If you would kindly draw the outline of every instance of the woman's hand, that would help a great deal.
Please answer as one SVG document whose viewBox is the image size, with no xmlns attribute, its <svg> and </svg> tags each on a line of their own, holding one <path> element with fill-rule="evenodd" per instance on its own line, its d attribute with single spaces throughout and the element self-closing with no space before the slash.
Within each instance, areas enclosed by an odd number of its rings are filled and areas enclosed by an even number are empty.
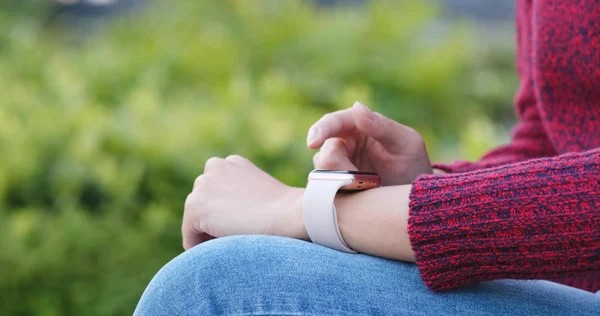
<svg viewBox="0 0 600 316">
<path fill-rule="evenodd" d="M 289 187 L 261 170 L 248 160 L 235 154 L 224 159 L 218 158 L 211 158 L 206 163 L 204 173 L 196 179 L 193 190 L 186 199 L 182 226 L 183 246 L 186 250 L 202 242 L 218 237 L 246 234 L 258 234 L 282 236 L 303 239 L 308 239 L 301 212 L 301 205 L 303 189 Z"/>
<path fill-rule="evenodd" d="M 398 123 L 378 113 L 374 113 L 357 101 L 352 108 L 327 114 L 312 126 L 309 130 L 307 144 L 310 149 L 321 149 L 313 158 L 313 162 L 316 169 L 357 170 L 375 172 L 380 175 L 383 185 L 394 185 L 411 183 L 419 174 L 432 173 L 432 168 L 423 139 L 416 130 Z"/>
<path fill-rule="evenodd" d="M 234 155 L 226 158 L 211 158 L 206 163 L 204 173 L 196 179 L 193 190 L 186 199 L 182 227 L 183 247 L 187 250 L 205 241 L 219 237 L 247 234 L 259 234 L 281 236 L 309 240 L 302 216 L 302 204 L 304 189 L 289 187 L 262 171 L 248 160 L 239 156 Z M 335 200 L 340 230 L 349 246 L 362 253 L 396 260 L 415 261 L 407 233 L 410 185 L 403 186 L 389 186 L 351 194 L 338 195 Z"/>
</svg>

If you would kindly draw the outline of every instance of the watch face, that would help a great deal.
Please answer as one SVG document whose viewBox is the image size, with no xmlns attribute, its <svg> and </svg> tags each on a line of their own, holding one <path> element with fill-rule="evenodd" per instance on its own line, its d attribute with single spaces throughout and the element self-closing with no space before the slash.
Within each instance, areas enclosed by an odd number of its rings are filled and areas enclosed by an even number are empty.
<svg viewBox="0 0 600 316">
<path fill-rule="evenodd" d="M 368 172 L 363 172 L 347 170 L 313 170 L 309 175 L 309 180 L 326 181 L 346 181 L 350 179 L 352 180 L 349 184 L 342 186 L 339 190 L 346 191 L 360 191 L 378 187 L 381 186 L 381 182 L 380 178 L 376 173 Z"/>
</svg>

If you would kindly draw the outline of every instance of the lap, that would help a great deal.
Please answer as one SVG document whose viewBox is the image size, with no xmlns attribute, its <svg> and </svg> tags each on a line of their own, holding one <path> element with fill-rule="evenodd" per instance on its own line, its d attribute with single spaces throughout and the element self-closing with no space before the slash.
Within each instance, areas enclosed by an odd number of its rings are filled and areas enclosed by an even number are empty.
<svg viewBox="0 0 600 316">
<path fill-rule="evenodd" d="M 425 287 L 415 265 L 364 255 L 347 254 L 309 243 L 287 238 L 264 236 L 237 236 L 211 240 L 182 254 L 163 267 L 150 284 L 144 293 L 136 311 L 137 315 L 373 315 L 567 315 L 597 315 L 600 310 L 600 296 L 588 292 L 546 281 L 502 280 L 481 283 L 442 293 L 433 293 Z"/>
</svg>

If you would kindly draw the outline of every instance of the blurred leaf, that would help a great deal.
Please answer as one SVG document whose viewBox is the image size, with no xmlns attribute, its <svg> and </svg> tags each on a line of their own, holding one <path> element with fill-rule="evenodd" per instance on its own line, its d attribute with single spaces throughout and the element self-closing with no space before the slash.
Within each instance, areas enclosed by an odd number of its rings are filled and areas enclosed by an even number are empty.
<svg viewBox="0 0 600 316">
<path fill-rule="evenodd" d="M 67 28 L 47 24 L 47 0 L 0 1 L 0 241 L 0 314 L 15 315 L 116 315 L 131 314 L 145 286 L 162 265 L 181 252 L 180 225 L 184 200 L 209 157 L 240 153 L 288 185 L 305 186 L 313 152 L 305 148 L 306 131 L 322 114 L 351 106 L 356 99 L 422 133 L 433 159 L 475 158 L 507 138 L 506 129 L 494 122 L 507 123 L 512 116 L 510 101 L 516 84 L 511 46 L 482 49 L 464 23 L 440 22 L 437 8 L 421 1 L 370 1 L 366 6 L 315 8 L 307 1 L 256 0 L 157 1 L 138 14 L 113 17 L 78 41 L 73 39 L 79 24 Z"/>
</svg>

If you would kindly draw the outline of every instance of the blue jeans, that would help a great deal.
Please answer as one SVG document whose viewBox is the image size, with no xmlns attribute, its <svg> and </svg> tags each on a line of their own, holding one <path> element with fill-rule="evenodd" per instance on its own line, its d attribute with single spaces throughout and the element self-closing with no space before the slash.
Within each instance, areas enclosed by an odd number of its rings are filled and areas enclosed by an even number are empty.
<svg viewBox="0 0 600 316">
<path fill-rule="evenodd" d="M 433 293 L 425 287 L 415 265 L 359 254 L 347 254 L 303 241 L 288 238 L 264 236 L 236 236 L 212 240 L 197 246 L 174 259 L 159 271 L 145 291 L 135 311 L 135 315 L 386 315 L 577 315 L 600 315 L 600 295 L 546 281 L 502 280 L 485 282 L 443 293 Z"/>
</svg>

